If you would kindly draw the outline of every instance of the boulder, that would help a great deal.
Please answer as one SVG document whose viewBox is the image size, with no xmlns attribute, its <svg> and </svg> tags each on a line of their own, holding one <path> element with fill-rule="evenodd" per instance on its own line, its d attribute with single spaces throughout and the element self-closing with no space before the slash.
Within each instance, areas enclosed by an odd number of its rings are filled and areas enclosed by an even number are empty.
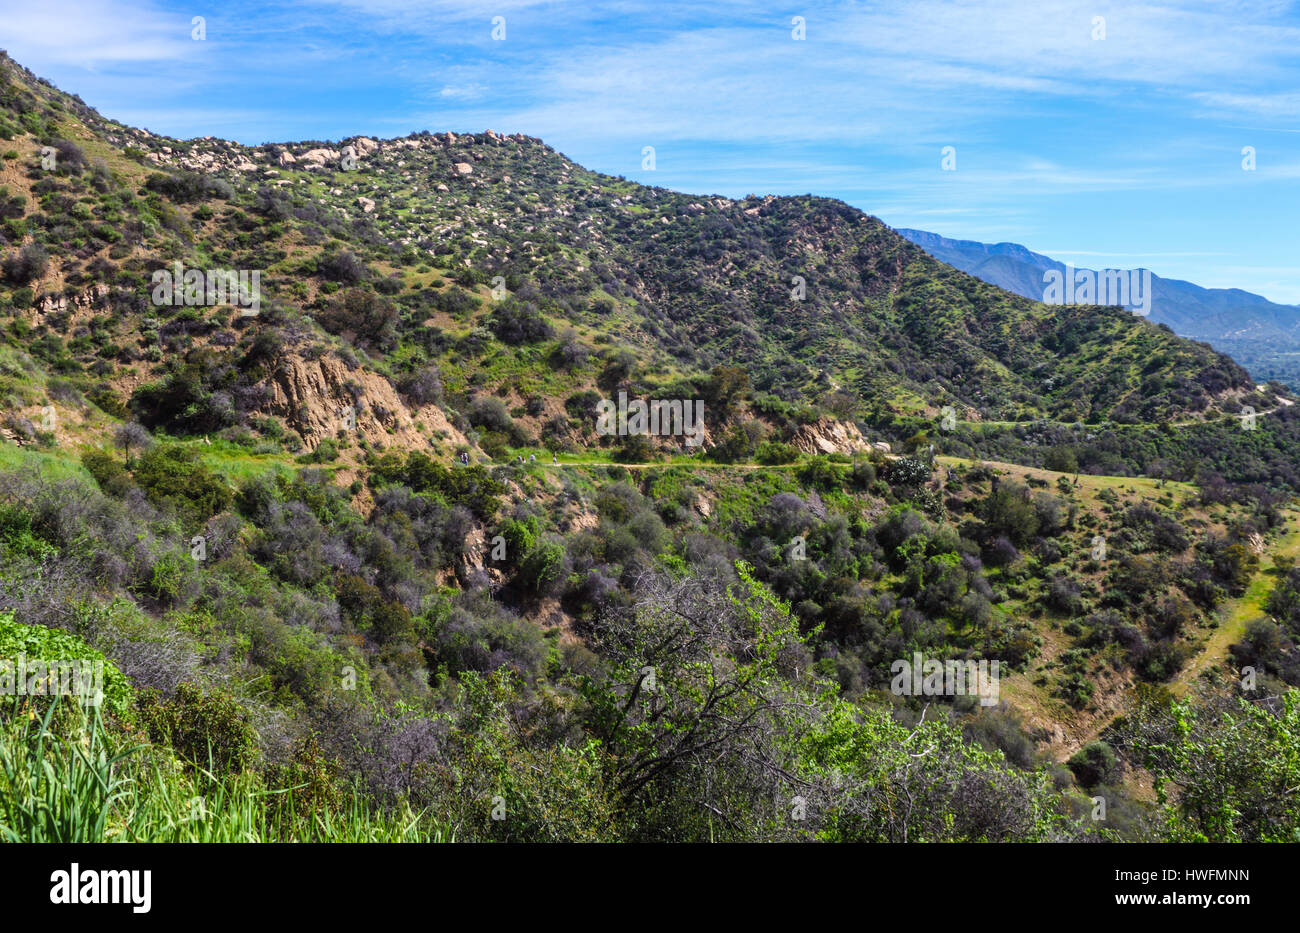
<svg viewBox="0 0 1300 933">
<path fill-rule="evenodd" d="M 867 449 L 867 444 L 855 424 L 824 417 L 813 424 L 802 426 L 797 432 L 791 443 L 800 451 L 811 454 L 840 453 L 853 453 Z"/>
<path fill-rule="evenodd" d="M 300 157 L 300 161 L 313 163 L 319 165 L 323 165 L 327 163 L 337 161 L 340 157 L 339 151 L 328 149 L 314 149 L 306 152 Z"/>
</svg>

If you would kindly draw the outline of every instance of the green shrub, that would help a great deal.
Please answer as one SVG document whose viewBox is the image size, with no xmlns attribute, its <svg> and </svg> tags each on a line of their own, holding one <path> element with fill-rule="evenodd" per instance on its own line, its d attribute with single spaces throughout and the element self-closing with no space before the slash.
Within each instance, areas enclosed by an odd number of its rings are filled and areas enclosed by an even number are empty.
<svg viewBox="0 0 1300 933">
<path fill-rule="evenodd" d="M 122 464 L 108 452 L 100 449 L 90 449 L 81 456 L 82 464 L 96 481 L 102 491 L 119 498 L 125 495 L 134 485 L 130 474 Z"/>
<path fill-rule="evenodd" d="M 562 576 L 566 554 L 564 547 L 559 541 L 551 540 L 538 544 L 527 553 L 520 567 L 519 578 L 524 585 L 536 592 L 544 591 Z"/>
<path fill-rule="evenodd" d="M 243 706 L 229 694 L 217 692 L 205 693 L 193 683 L 181 683 L 172 697 L 166 698 L 152 688 L 141 693 L 138 702 L 140 721 L 154 742 L 167 744 L 191 767 L 221 777 L 245 771 L 255 759 L 256 736 Z"/>
<path fill-rule="evenodd" d="M 1110 782 L 1113 778 L 1118 765 L 1118 758 L 1112 747 L 1104 741 L 1094 741 L 1085 746 L 1068 760 L 1067 764 L 1080 786 L 1090 788 Z"/>
<path fill-rule="evenodd" d="M 200 462 L 198 450 L 181 445 L 158 444 L 145 451 L 140 457 L 134 473 L 136 481 L 145 491 L 149 499 L 156 504 L 170 506 L 193 527 L 231 506 L 233 496 L 225 481 Z"/>
<path fill-rule="evenodd" d="M 755 453 L 755 459 L 758 463 L 772 465 L 781 465 L 795 462 L 800 457 L 800 451 L 792 445 L 776 441 L 765 441 L 759 445 Z"/>
<path fill-rule="evenodd" d="M 17 694 L 17 684 L 12 682 L 17 673 L 16 663 L 19 655 L 24 655 L 28 662 L 34 659 L 69 662 L 79 661 L 103 665 L 102 694 L 102 705 L 118 717 L 130 718 L 133 695 L 130 683 L 114 664 L 75 635 L 60 629 L 22 624 L 16 621 L 12 612 L 0 613 L 0 692 L 11 696 Z M 30 697 L 33 684 L 29 682 L 23 692 Z M 44 685 L 36 684 L 37 689 L 45 690 Z"/>
</svg>

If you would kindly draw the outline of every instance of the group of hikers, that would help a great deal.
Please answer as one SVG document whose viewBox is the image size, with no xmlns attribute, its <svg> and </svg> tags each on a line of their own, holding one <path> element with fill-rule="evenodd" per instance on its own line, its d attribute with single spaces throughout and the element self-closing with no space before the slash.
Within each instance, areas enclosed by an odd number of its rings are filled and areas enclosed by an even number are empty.
<svg viewBox="0 0 1300 933">
<path fill-rule="evenodd" d="M 468 466 L 470 462 L 468 451 L 462 451 L 457 458 L 462 464 Z M 536 454 L 530 454 L 526 463 L 535 463 L 537 460 Z M 552 457 L 553 465 L 558 465 L 558 456 L 554 451 Z M 524 455 L 518 455 L 517 462 L 521 464 L 525 463 Z"/>
</svg>

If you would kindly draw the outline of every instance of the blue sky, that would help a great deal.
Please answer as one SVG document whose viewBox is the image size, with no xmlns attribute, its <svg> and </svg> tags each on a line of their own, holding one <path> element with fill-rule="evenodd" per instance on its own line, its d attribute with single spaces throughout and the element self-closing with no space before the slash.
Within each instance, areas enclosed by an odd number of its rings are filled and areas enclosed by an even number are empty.
<svg viewBox="0 0 1300 933">
<path fill-rule="evenodd" d="M 948 0 L 860 3 L 535 2 L 531 0 L 318 0 L 284 3 L 117 0 L 0 0 L 0 43 L 15 59 L 115 119 L 174 136 L 216 135 L 246 143 L 404 134 L 417 130 L 524 132 L 594 169 L 697 194 L 819 194 L 840 198 L 899 227 L 916 227 L 958 238 L 1016 242 L 1076 265 L 1148 268 L 1209 287 L 1240 287 L 1286 303 L 1300 303 L 1300 7 L 1284 0 L 1153 3 Z M 656 170 L 642 170 L 642 147 L 655 146 Z M 940 167 L 945 146 L 956 149 L 956 171 Z M 206 39 L 191 39 L 194 16 L 205 17 Z M 492 39 L 494 17 L 505 17 L 505 40 Z M 1242 149 L 1255 149 L 1256 170 L 1244 171 Z M 806 39 L 792 38 L 795 16 L 804 17 Z"/>
</svg>

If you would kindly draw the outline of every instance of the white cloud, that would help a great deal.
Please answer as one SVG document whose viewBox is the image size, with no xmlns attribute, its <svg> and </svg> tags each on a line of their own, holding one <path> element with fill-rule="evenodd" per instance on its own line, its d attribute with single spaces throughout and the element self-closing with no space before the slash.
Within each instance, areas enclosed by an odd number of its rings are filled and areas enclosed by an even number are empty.
<svg viewBox="0 0 1300 933">
<path fill-rule="evenodd" d="M 163 13 L 149 4 L 116 0 L 66 0 L 58 3 L 8 3 L 0 27 L 0 39 L 11 56 L 21 63 L 39 62 L 43 64 L 71 65 L 93 70 L 108 65 L 176 60 L 193 52 L 195 42 L 191 37 L 191 15 L 174 13 Z"/>
</svg>

